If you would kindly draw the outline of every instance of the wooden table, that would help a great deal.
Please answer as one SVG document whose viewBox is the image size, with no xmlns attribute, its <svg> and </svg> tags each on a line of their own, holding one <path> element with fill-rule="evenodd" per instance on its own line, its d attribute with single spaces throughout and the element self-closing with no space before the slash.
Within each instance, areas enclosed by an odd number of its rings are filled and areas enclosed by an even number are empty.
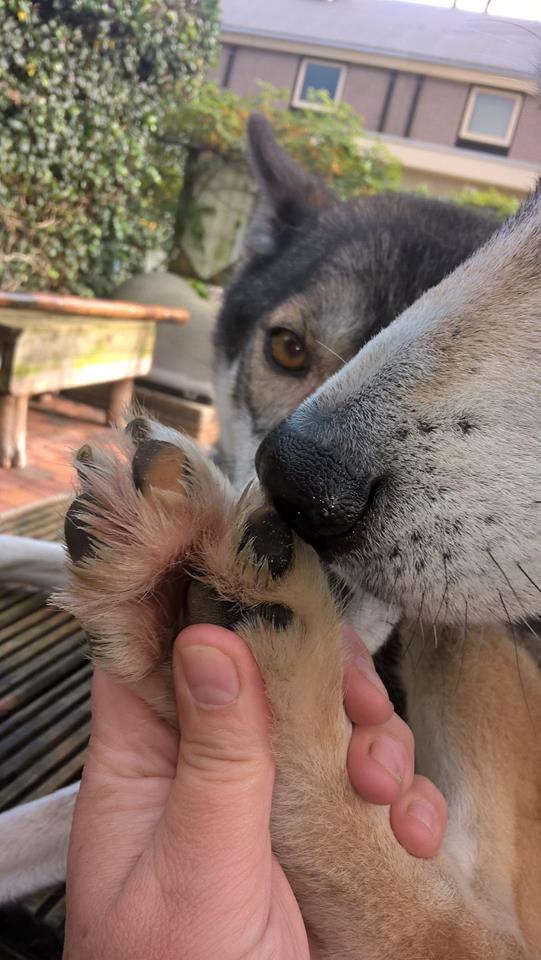
<svg viewBox="0 0 541 960">
<path fill-rule="evenodd" d="M 110 422 L 117 423 L 131 401 L 134 377 L 147 374 L 151 367 L 157 322 L 185 323 L 189 317 L 186 310 L 124 302 L 42 294 L 9 293 L 0 291 L 0 468 L 23 467 L 26 462 L 26 425 L 29 396 L 75 387 L 111 382 L 108 414 Z"/>
</svg>

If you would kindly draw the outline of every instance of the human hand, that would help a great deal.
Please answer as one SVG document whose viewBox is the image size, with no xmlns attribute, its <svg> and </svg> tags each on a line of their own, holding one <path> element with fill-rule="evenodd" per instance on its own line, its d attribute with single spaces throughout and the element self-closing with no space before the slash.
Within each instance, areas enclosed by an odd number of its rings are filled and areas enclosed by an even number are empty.
<svg viewBox="0 0 541 960">
<path fill-rule="evenodd" d="M 219 627 L 196 625 L 184 630 L 174 646 L 173 667 L 181 738 L 132 692 L 97 670 L 94 681 L 92 735 L 73 826 L 68 869 L 66 960 L 228 960 L 309 960 L 309 945 L 298 906 L 283 872 L 271 852 L 269 826 L 274 770 L 269 738 L 269 720 L 262 680 L 248 649 L 236 635 Z M 345 704 L 355 725 L 347 763 L 352 781 L 371 802 L 391 803 L 391 824 L 401 844 L 419 855 L 431 855 L 442 841 L 446 806 L 435 786 L 413 775 L 413 742 L 407 727 L 395 716 L 363 646 L 351 633 L 349 639 L 362 659 L 350 662 L 345 675 Z M 412 802 L 428 804 L 432 811 L 432 830 L 407 812 Z M 394 773 L 401 767 L 401 780 L 386 771 L 384 747 L 390 748 Z"/>
</svg>

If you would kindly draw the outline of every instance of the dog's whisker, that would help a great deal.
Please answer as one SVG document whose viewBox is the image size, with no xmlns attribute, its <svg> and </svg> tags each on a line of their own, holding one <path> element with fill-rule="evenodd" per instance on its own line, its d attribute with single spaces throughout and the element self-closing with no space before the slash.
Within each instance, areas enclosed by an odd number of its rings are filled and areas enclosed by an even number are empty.
<svg viewBox="0 0 541 960">
<path fill-rule="evenodd" d="M 338 359 L 339 359 L 344 366 L 348 362 L 335 351 L 326 344 L 316 338 L 314 342 L 321 346 Z"/>
<path fill-rule="evenodd" d="M 516 565 L 521 572 L 524 576 L 531 584 L 537 591 L 541 593 L 541 588 L 533 579 L 524 569 L 520 563 L 516 560 Z"/>
<path fill-rule="evenodd" d="M 385 622 L 390 622 L 390 613 L 392 608 L 395 595 L 396 587 L 399 575 L 399 571 L 397 571 L 390 592 L 388 605 L 385 617 Z"/>
<path fill-rule="evenodd" d="M 408 643 L 403 653 L 403 658 L 405 659 L 409 652 L 410 648 L 420 626 L 426 593 L 426 587 L 421 598 L 421 602 L 417 618 L 414 626 L 411 632 L 410 638 Z"/>
<path fill-rule="evenodd" d="M 434 619 L 433 627 L 434 627 L 435 643 L 436 649 L 438 645 L 438 642 L 436 626 L 443 606 L 449 604 L 447 599 L 448 595 L 449 581 L 446 556 L 445 550 L 442 553 L 442 558 L 444 570 L 444 588 L 441 600 Z"/>
<path fill-rule="evenodd" d="M 520 619 L 521 623 L 528 629 L 537 640 L 541 642 L 541 639 L 529 621 L 521 601 L 509 578 L 490 550 L 487 547 L 487 554 L 501 573 L 522 612 Z"/>
<path fill-rule="evenodd" d="M 423 658 L 428 644 L 428 637 L 425 637 L 425 634 L 422 620 L 420 620 L 419 624 L 422 640 L 422 644 L 421 651 L 418 658 L 414 668 L 416 673 Z"/>
<path fill-rule="evenodd" d="M 463 635 L 459 665 L 456 682 L 454 690 L 454 696 L 456 696 L 460 682 L 464 665 L 468 628 L 468 600 L 466 596 L 465 601 L 464 614 Z"/>
<path fill-rule="evenodd" d="M 517 673 L 524 701 L 532 728 L 535 732 L 535 726 L 529 703 L 527 697 L 523 679 L 520 667 L 520 663 L 518 649 L 518 644 L 515 631 L 515 627 L 510 617 L 508 609 L 501 592 L 499 592 L 499 598 L 507 620 L 512 636 L 514 645 Z"/>
</svg>

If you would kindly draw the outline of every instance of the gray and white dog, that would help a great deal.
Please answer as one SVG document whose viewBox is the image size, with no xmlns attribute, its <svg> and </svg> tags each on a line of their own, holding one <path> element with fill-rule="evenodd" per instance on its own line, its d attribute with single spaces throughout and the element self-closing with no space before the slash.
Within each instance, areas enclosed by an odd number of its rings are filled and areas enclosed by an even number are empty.
<svg viewBox="0 0 541 960">
<path fill-rule="evenodd" d="M 323 728 L 313 717 L 302 738 L 304 784 L 290 754 L 283 767 L 297 772 L 289 787 L 297 802 L 294 827 L 278 809 L 275 842 L 288 832 L 294 890 L 326 958 L 364 958 L 510 959 L 538 957 L 541 949 L 540 762 L 536 725 L 541 721 L 541 682 L 535 656 L 540 647 L 536 632 L 541 590 L 540 444 L 539 440 L 541 331 L 541 196 L 537 194 L 497 233 L 489 220 L 441 203 L 396 195 L 341 204 L 278 149 L 266 124 L 257 117 L 251 122 L 251 149 L 261 197 L 247 239 L 246 258 L 228 292 L 216 331 L 216 394 L 221 427 L 220 460 L 239 490 L 257 469 L 268 498 L 297 534 L 314 545 L 374 652 L 386 641 L 391 621 L 401 620 L 402 672 L 408 716 L 416 736 L 420 768 L 441 786 L 449 799 L 450 817 L 444 855 L 433 863 L 412 862 L 386 836 L 383 818 L 355 797 L 326 797 L 326 786 L 337 783 L 344 744 L 343 722 L 320 695 L 314 704 L 335 737 L 322 746 L 309 731 Z M 0 817 L 0 897 L 16 896 L 62 875 L 72 793 Z M 311 662 L 314 684 L 323 691 L 339 660 L 330 644 L 327 663 L 321 653 Z M 271 664 L 267 673 L 273 703 L 281 701 Z M 307 599 L 297 591 L 299 610 Z M 296 646 L 284 644 L 283 657 Z"/>
</svg>

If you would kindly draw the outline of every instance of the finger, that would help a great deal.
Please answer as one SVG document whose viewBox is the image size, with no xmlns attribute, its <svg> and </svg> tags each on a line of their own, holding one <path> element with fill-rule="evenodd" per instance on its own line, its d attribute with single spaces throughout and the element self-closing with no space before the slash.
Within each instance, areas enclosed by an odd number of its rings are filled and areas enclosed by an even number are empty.
<svg viewBox="0 0 541 960">
<path fill-rule="evenodd" d="M 393 707 L 383 683 L 376 671 L 368 649 L 349 625 L 344 625 L 343 630 L 343 639 L 345 646 L 344 689 L 344 703 L 346 711 L 353 723 L 372 726 L 384 723 L 392 716 Z"/>
<path fill-rule="evenodd" d="M 414 745 L 413 736 L 408 726 L 394 713 L 383 725 L 366 727 L 360 726 L 354 727 L 348 753 L 348 771 L 351 782 L 359 794 L 368 802 L 387 805 L 391 804 L 411 786 L 414 774 Z"/>
<path fill-rule="evenodd" d="M 391 807 L 390 814 L 391 826 L 399 843 L 413 856 L 424 858 L 435 856 L 441 847 L 447 822 L 447 805 L 445 799 L 435 785 L 427 777 L 415 776 L 409 789 L 404 792 Z"/>
<path fill-rule="evenodd" d="M 239 906 L 252 901 L 254 886 L 262 889 L 269 884 L 270 856 L 269 827 L 274 771 L 269 735 L 269 713 L 261 676 L 247 647 L 236 635 L 220 627 L 194 625 L 183 631 L 175 644 L 173 666 L 181 739 L 177 774 L 166 808 L 166 857 L 169 865 L 176 859 L 180 872 L 186 863 L 197 863 L 197 870 L 191 871 L 203 897 L 212 898 L 212 890 L 218 883 L 222 891 L 229 882 L 234 885 Z M 191 889 L 190 895 L 197 898 L 197 890 Z"/>
<path fill-rule="evenodd" d="M 132 690 L 97 668 L 94 672 L 92 688 L 92 724 L 89 760 L 93 761 L 95 753 L 99 750 L 99 761 L 102 766 L 109 761 L 116 774 L 129 777 L 159 775 L 174 777 L 178 754 L 178 735 L 169 724 L 159 718 L 153 709 Z M 86 775 L 93 771 L 92 763 Z"/>
<path fill-rule="evenodd" d="M 91 902 L 98 911 L 120 890 L 136 859 L 152 835 L 163 814 L 169 790 L 175 776 L 178 751 L 178 735 L 164 722 L 132 691 L 97 669 L 93 677 L 91 734 L 80 791 L 76 806 L 69 850 L 68 877 L 72 902 Z"/>
</svg>

